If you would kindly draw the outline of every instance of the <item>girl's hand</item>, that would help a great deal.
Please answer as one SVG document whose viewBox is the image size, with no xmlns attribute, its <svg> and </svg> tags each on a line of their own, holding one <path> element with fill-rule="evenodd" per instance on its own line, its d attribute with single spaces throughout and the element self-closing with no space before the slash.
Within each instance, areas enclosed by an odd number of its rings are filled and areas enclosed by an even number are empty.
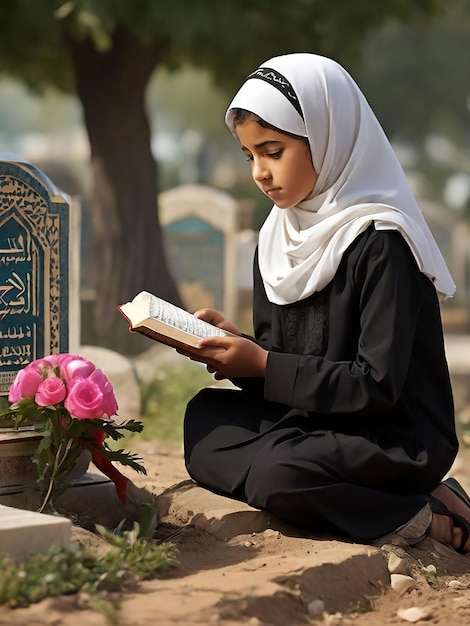
<svg viewBox="0 0 470 626">
<path fill-rule="evenodd" d="M 226 378 L 253 377 L 264 378 L 265 374 L 268 352 L 252 341 L 242 337 L 209 337 L 198 342 L 197 360 L 205 363 L 209 372 L 214 374 L 216 381 Z"/>
<path fill-rule="evenodd" d="M 241 331 L 239 329 L 234 323 L 229 320 L 220 312 L 216 310 L 208 308 L 204 308 L 195 312 L 194 315 L 198 318 L 211 324 L 217 327 L 232 333 L 236 335 L 241 335 Z"/>
</svg>

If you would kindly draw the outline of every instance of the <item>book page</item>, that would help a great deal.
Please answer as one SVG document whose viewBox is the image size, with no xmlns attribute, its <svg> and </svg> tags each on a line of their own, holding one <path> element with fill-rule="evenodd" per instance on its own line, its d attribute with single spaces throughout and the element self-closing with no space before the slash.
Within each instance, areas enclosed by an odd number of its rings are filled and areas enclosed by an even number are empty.
<svg viewBox="0 0 470 626">
<path fill-rule="evenodd" d="M 187 333 L 203 338 L 214 336 L 227 336 L 224 331 L 198 318 L 184 310 L 170 303 L 155 296 L 151 295 L 149 313 L 151 317 L 167 324 Z"/>
</svg>

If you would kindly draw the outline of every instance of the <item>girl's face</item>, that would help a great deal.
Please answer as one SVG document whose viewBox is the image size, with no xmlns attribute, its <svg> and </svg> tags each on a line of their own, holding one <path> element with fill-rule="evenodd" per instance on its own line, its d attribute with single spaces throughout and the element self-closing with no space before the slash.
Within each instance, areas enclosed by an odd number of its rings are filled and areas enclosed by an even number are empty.
<svg viewBox="0 0 470 626">
<path fill-rule="evenodd" d="M 236 126 L 237 137 L 242 145 L 242 150 L 251 164 L 252 177 L 259 189 L 275 203 L 280 209 L 289 208 L 295 206 L 311 195 L 317 179 L 317 174 L 313 166 L 310 150 L 303 140 L 263 127 L 256 121 L 248 120 Z"/>
</svg>

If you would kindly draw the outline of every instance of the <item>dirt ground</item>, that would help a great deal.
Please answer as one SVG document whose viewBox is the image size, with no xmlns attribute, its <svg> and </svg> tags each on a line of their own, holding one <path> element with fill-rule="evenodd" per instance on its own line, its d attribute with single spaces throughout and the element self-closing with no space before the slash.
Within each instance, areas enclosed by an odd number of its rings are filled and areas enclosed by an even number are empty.
<svg viewBox="0 0 470 626">
<path fill-rule="evenodd" d="M 5 626 L 152 626 L 193 626 L 200 625 L 231 626 L 237 624 L 252 626 L 292 626 L 310 624 L 377 626 L 413 623 L 464 626 L 470 625 L 470 556 L 463 556 L 429 539 L 418 548 L 404 550 L 398 546 L 359 547 L 335 538 L 308 537 L 274 522 L 268 528 L 237 534 L 236 527 L 231 536 L 222 539 L 195 522 L 195 511 L 167 508 L 158 526 L 157 539 L 173 541 L 177 554 L 177 562 L 162 579 L 143 582 L 133 592 L 121 595 L 119 613 L 109 616 L 87 607 L 87 599 L 80 595 L 49 599 L 25 609 L 0 608 L 0 625 Z M 143 456 L 148 475 L 142 478 L 129 474 L 137 485 L 160 495 L 173 486 L 188 480 L 180 449 L 140 441 L 136 451 Z M 391 552 L 401 557 L 415 583 L 414 589 L 401 594 L 391 589 L 387 561 Z M 464 448 L 452 473 L 469 488 L 470 448 Z M 77 528 L 73 533 L 77 540 L 99 550 L 101 540 Z M 422 610 L 421 619 L 413 622 L 397 615 L 400 610 L 416 607 Z"/>
</svg>

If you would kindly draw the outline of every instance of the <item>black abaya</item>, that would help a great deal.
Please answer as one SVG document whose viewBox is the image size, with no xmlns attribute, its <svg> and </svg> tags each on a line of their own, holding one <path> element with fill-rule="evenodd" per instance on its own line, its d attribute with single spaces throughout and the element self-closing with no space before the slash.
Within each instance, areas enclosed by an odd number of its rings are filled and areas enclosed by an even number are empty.
<svg viewBox="0 0 470 626">
<path fill-rule="evenodd" d="M 420 272 L 408 246 L 397 231 L 376 231 L 372 226 L 348 248 L 333 280 L 325 289 L 296 304 L 281 306 L 268 302 L 255 260 L 254 309 L 255 340 L 269 352 L 265 380 L 241 378 L 234 381 L 241 389 L 204 389 L 188 405 L 185 420 L 185 456 L 188 472 L 200 485 L 268 511 L 291 524 L 314 531 L 340 532 L 357 541 L 368 541 L 386 534 L 405 524 L 427 505 L 429 493 L 449 470 L 457 451 L 452 395 L 446 360 L 437 294 L 431 281 Z"/>
</svg>

